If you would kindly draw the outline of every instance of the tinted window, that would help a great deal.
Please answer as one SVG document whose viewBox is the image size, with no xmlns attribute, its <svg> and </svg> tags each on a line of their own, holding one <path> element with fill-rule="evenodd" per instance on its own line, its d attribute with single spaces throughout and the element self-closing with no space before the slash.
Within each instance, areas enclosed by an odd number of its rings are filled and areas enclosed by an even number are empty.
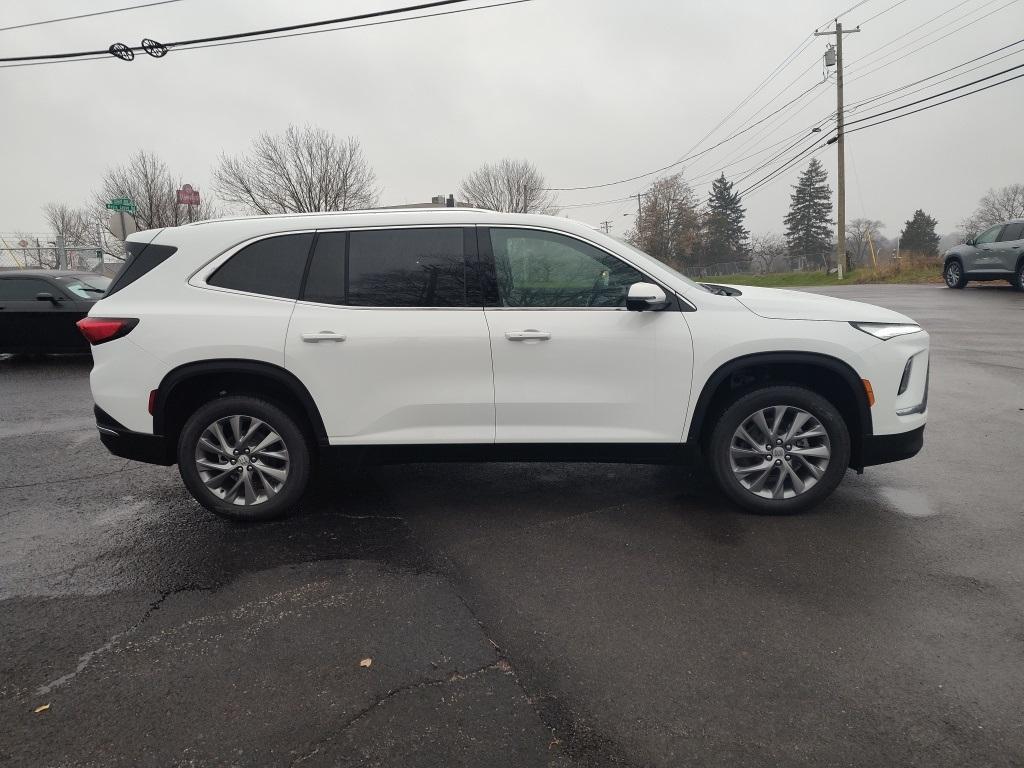
<svg viewBox="0 0 1024 768">
<path fill-rule="evenodd" d="M 177 250 L 176 247 L 128 241 L 125 245 L 127 254 L 125 261 L 107 290 L 107 295 L 112 294 L 135 281 L 164 261 Z"/>
<path fill-rule="evenodd" d="M 500 303 L 508 307 L 624 307 L 628 287 L 634 283 L 647 281 L 641 273 L 612 255 L 579 240 L 550 232 L 495 228 L 490 231 Z"/>
<path fill-rule="evenodd" d="M 0 299 L 9 300 L 35 300 L 37 293 L 49 293 L 56 298 L 62 298 L 61 292 L 45 280 L 32 278 L 6 278 L 0 280 Z"/>
<path fill-rule="evenodd" d="M 383 307 L 451 307 L 467 305 L 467 284 L 463 242 L 464 234 L 462 228 L 425 228 L 413 229 L 376 230 L 320 234 L 311 265 L 304 296 L 307 300 L 356 306 Z"/>
<path fill-rule="evenodd" d="M 257 241 L 237 252 L 206 281 L 210 285 L 263 295 L 294 299 L 298 297 L 308 254 L 313 237 L 312 232 L 271 237 Z"/>
<path fill-rule="evenodd" d="M 983 244 L 990 243 L 995 241 L 1003 225 L 997 225 L 987 230 L 977 237 L 976 244 Z"/>
<path fill-rule="evenodd" d="M 1011 223 L 1006 226 L 999 239 L 1001 241 L 1014 241 L 1024 239 L 1024 223 Z"/>
</svg>

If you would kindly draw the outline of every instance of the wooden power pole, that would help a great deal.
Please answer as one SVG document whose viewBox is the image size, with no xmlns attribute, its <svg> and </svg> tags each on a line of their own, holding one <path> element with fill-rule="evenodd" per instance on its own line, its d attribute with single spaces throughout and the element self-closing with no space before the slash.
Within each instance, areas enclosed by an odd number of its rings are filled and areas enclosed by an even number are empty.
<svg viewBox="0 0 1024 768">
<path fill-rule="evenodd" d="M 843 35 L 859 32 L 859 27 L 844 31 L 841 23 L 837 21 L 835 30 L 820 32 L 816 31 L 814 36 L 836 36 L 837 97 L 837 146 L 838 158 L 837 165 L 838 187 L 838 204 L 836 257 L 839 280 L 843 279 L 846 247 L 845 242 L 846 219 L 845 214 L 845 169 L 844 124 L 843 73 Z"/>
</svg>

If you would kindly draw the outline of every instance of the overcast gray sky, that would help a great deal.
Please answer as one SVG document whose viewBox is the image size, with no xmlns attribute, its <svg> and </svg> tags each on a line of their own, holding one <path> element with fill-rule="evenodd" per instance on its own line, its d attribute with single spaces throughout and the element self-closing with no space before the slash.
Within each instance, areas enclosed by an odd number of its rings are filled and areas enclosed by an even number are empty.
<svg viewBox="0 0 1024 768">
<path fill-rule="evenodd" d="M 855 4 L 855 0 L 714 1 L 626 0 L 537 0 L 503 8 L 259 43 L 171 53 L 159 61 L 142 55 L 131 64 L 112 59 L 0 70 L 4 129 L 0 232 L 44 230 L 41 208 L 47 201 L 86 202 L 105 168 L 140 148 L 160 154 L 182 179 L 208 192 L 211 167 L 221 152 L 242 152 L 256 132 L 281 130 L 290 122 L 315 124 L 360 139 L 383 187 L 382 204 L 416 202 L 456 190 L 460 180 L 480 163 L 507 156 L 529 158 L 557 188 L 602 183 L 653 170 L 681 158 L 820 25 Z M 988 188 L 1024 181 L 1024 79 L 847 137 L 848 216 L 882 219 L 892 237 L 919 206 L 938 219 L 940 233 L 953 229 Z M 848 28 L 864 21 L 861 33 L 845 37 L 848 105 L 927 76 L 1024 37 L 1024 2 L 1006 0 L 869 0 L 841 19 Z M 117 40 L 136 45 L 144 37 L 167 41 L 329 18 L 406 4 L 401 0 L 182 0 L 169 5 L 0 33 L 0 50 L 5 56 L 106 47 Z M 685 165 L 686 175 L 703 198 L 713 173 L 737 179 L 788 144 L 745 160 L 741 158 L 824 120 L 835 108 L 835 88 L 827 83 L 773 120 Z M 749 124 L 748 119 L 789 83 L 793 85 L 756 116 L 762 117 L 822 79 L 821 58 L 828 38 L 816 38 L 759 94 L 699 148 L 705 148 Z M 140 0 L 4 0 L 0 26 L 134 4 Z M 791 186 L 804 162 L 745 199 L 750 230 L 782 232 Z M 566 215 L 594 224 L 609 218 L 617 235 L 626 232 L 636 201 L 565 210 Z M 563 205 L 618 199 L 642 191 L 649 179 L 600 189 L 559 193 Z M 1024 62 L 1024 44 L 996 55 L 1012 55 L 919 95 L 900 95 L 899 104 Z M 834 188 L 836 158 L 833 146 L 820 154 Z M 956 9 L 907 36 L 910 29 L 959 4 Z M 849 119 L 896 105 L 862 109 Z"/>
</svg>

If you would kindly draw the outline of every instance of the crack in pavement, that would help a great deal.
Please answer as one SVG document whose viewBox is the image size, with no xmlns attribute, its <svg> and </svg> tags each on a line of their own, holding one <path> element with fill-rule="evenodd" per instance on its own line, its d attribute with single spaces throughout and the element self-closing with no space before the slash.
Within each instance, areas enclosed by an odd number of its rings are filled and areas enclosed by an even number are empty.
<svg viewBox="0 0 1024 768">
<path fill-rule="evenodd" d="M 390 689 L 380 698 L 357 712 L 347 720 L 334 732 L 316 742 L 315 748 L 295 758 L 289 765 L 293 767 L 313 757 L 320 752 L 322 748 L 366 717 L 376 709 L 395 697 L 416 690 L 432 687 L 444 686 L 474 678 L 492 670 L 497 670 L 509 675 L 513 675 L 511 667 L 502 656 L 491 663 L 465 673 L 455 673 L 443 679 L 422 679 L 394 689 Z"/>
<path fill-rule="evenodd" d="M 88 666 L 95 657 L 110 650 L 121 638 L 136 631 L 147 621 L 154 611 L 159 610 L 161 604 L 172 595 L 190 591 L 209 591 L 213 587 L 207 587 L 188 585 L 184 585 L 160 592 L 159 597 L 152 602 L 138 621 L 126 629 L 113 635 L 104 644 L 81 655 L 75 670 L 38 687 L 35 692 L 36 697 L 42 697 L 70 682 Z"/>
<path fill-rule="evenodd" d="M 70 482 L 75 482 L 114 475 L 129 471 L 137 471 L 144 468 L 144 464 L 129 470 L 129 466 L 132 462 L 129 459 L 120 469 L 107 472 L 97 473 L 81 476 L 72 477 L 55 480 L 51 480 L 15 485 L 0 486 L 0 491 L 67 483 Z M 14 510 L 8 510 L 8 514 Z"/>
</svg>

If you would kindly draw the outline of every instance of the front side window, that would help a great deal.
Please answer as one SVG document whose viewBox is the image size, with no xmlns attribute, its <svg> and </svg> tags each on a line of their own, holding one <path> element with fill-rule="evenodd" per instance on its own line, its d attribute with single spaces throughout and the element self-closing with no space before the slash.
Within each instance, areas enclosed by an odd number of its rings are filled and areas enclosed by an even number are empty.
<svg viewBox="0 0 1024 768">
<path fill-rule="evenodd" d="M 978 245 L 991 243 L 995 241 L 1003 225 L 998 225 L 990 228 L 977 237 L 976 242 Z"/>
<path fill-rule="evenodd" d="M 291 299 L 298 298 L 302 278 L 313 237 L 313 233 L 297 233 L 262 239 L 241 249 L 213 273 L 207 281 L 208 285 L 263 295 Z"/>
<path fill-rule="evenodd" d="M 321 233 L 318 238 L 303 296 L 304 300 L 350 306 L 403 308 L 412 307 L 467 307 L 467 272 L 464 254 L 464 233 L 462 228 L 444 227 Z"/>
<path fill-rule="evenodd" d="M 998 240 L 1001 242 L 1014 241 L 1024 239 L 1024 222 L 1008 223 Z"/>
<path fill-rule="evenodd" d="M 499 299 L 502 306 L 520 308 L 543 307 L 547 308 L 624 307 L 629 286 L 646 280 L 643 274 L 614 256 L 586 243 L 564 235 L 534 230 L 491 228 L 490 237 L 494 257 Z"/>
<path fill-rule="evenodd" d="M 61 294 L 54 287 L 44 280 L 32 278 L 6 278 L 0 280 L 0 299 L 12 301 L 24 301 L 35 300 L 38 293 L 49 293 L 59 299 Z"/>
</svg>

